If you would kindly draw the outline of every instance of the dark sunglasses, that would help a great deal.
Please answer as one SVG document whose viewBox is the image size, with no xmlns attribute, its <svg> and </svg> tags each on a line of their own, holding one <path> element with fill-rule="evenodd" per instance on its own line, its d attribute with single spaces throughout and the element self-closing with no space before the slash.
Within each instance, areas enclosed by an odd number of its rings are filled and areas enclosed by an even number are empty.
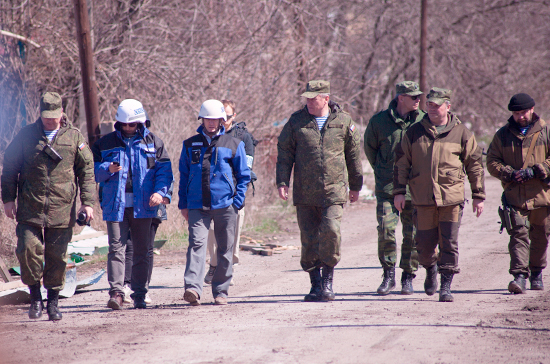
<svg viewBox="0 0 550 364">
<path fill-rule="evenodd" d="M 414 101 L 418 99 L 420 99 L 420 96 L 418 95 L 414 95 L 416 96 L 408 96 Z"/>
<path fill-rule="evenodd" d="M 230 114 L 232 115 L 226 115 L 227 119 L 228 120 L 234 117 L 234 114 Z"/>
<path fill-rule="evenodd" d="M 125 126 L 131 128 L 132 128 L 136 127 L 138 123 L 134 123 L 136 122 L 132 123 L 124 123 L 122 124 L 123 128 Z"/>
</svg>

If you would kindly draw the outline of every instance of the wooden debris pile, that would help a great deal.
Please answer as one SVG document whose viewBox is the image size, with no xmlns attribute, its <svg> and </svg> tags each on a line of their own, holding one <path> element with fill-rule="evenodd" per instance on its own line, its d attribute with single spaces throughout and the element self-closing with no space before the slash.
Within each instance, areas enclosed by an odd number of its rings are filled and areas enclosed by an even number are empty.
<svg viewBox="0 0 550 364">
<path fill-rule="evenodd" d="M 240 244 L 240 250 L 253 252 L 251 253 L 264 256 L 271 256 L 274 254 L 281 254 L 285 250 L 296 250 L 301 249 L 297 246 L 285 245 L 281 245 L 276 242 L 277 238 L 276 237 L 268 238 L 268 242 L 266 242 L 242 235 L 241 236 L 241 240 L 246 242 Z"/>
</svg>

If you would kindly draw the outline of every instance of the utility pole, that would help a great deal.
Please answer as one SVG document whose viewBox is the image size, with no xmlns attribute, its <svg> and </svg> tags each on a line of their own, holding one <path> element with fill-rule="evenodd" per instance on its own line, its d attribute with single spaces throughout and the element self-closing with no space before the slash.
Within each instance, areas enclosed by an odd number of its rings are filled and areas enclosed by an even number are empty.
<svg viewBox="0 0 550 364">
<path fill-rule="evenodd" d="M 79 47 L 79 54 L 82 78 L 82 86 L 86 115 L 88 138 L 90 146 L 100 137 L 99 118 L 99 110 L 95 72 L 93 61 L 93 54 L 91 40 L 91 33 L 86 0 L 74 0 L 75 18 L 77 33 L 76 35 Z"/>
<path fill-rule="evenodd" d="M 424 92 L 421 96 L 421 100 L 420 104 L 421 108 L 425 105 L 427 88 L 426 83 L 426 75 L 427 41 L 427 0 L 421 0 L 421 17 L 420 22 L 421 26 L 420 33 L 420 61 L 419 78 L 419 82 L 420 90 Z"/>
</svg>

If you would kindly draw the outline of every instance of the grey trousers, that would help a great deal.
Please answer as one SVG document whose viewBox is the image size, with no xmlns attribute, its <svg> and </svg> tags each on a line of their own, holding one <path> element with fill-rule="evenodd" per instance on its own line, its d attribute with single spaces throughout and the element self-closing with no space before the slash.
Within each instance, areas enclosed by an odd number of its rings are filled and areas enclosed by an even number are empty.
<svg viewBox="0 0 550 364">
<path fill-rule="evenodd" d="M 117 293 L 124 295 L 123 290 L 125 271 L 125 254 L 128 235 L 128 231 L 132 230 L 133 256 L 131 287 L 134 293 L 130 296 L 133 298 L 141 296 L 144 297 L 147 292 L 147 283 L 149 268 L 148 250 L 151 242 L 150 237 L 151 224 L 152 218 L 142 218 L 138 219 L 133 217 L 133 208 L 125 208 L 123 222 L 107 222 L 107 228 L 109 240 L 109 249 L 107 265 L 108 280 L 110 287 L 110 295 Z"/>
<path fill-rule="evenodd" d="M 214 298 L 219 296 L 224 297 L 228 297 L 228 291 L 233 272 L 232 266 L 237 210 L 232 204 L 228 208 L 212 210 L 193 209 L 189 210 L 189 245 L 187 253 L 187 257 L 186 268 L 184 276 L 185 282 L 185 289 L 192 289 L 202 296 L 203 285 L 205 273 L 205 260 L 207 248 L 208 233 L 211 223 L 214 222 L 214 232 L 218 247 L 216 254 L 218 262 L 217 267 L 212 280 L 212 293 Z"/>
</svg>

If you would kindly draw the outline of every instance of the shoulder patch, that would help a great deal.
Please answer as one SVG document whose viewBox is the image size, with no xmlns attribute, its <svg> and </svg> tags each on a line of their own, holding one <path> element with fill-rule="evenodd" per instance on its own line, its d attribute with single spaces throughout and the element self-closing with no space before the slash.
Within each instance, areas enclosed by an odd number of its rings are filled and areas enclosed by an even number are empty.
<svg viewBox="0 0 550 364">
<path fill-rule="evenodd" d="M 86 144 L 85 143 L 81 143 L 78 147 L 79 150 L 81 151 L 85 148 Z"/>
<path fill-rule="evenodd" d="M 354 124 L 352 124 L 349 128 L 352 133 L 355 129 L 356 128 Z"/>
<path fill-rule="evenodd" d="M 201 146 L 204 144 L 201 142 L 194 142 L 193 141 L 192 146 Z"/>
</svg>

